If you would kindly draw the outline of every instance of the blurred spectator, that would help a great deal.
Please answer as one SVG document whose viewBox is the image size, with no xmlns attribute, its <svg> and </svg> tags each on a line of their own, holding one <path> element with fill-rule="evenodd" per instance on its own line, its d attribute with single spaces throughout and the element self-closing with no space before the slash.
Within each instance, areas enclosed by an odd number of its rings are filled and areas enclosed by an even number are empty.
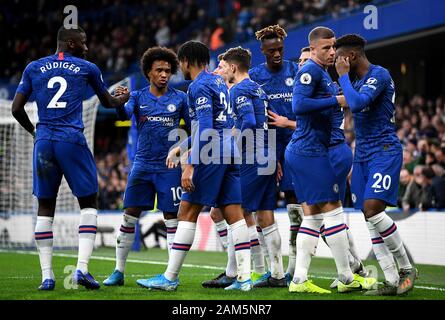
<svg viewBox="0 0 445 320">
<path fill-rule="evenodd" d="M 286 29 L 310 23 L 319 18 L 337 17 L 358 9 L 371 0 L 338 0 L 334 1 L 320 0 L 307 1 L 301 0 L 220 0 L 215 5 L 215 1 L 188 0 L 181 2 L 170 0 L 151 0 L 135 1 L 103 0 L 99 1 L 79 1 L 75 3 L 79 13 L 79 24 L 86 30 L 88 37 L 89 56 L 112 81 L 116 81 L 126 72 L 132 72 L 137 66 L 142 50 L 154 45 L 176 47 L 181 43 L 190 39 L 197 39 L 207 44 L 213 49 L 217 49 L 225 44 L 236 40 L 242 42 L 252 40 L 256 31 L 268 25 L 279 23 Z M 7 1 L 3 1 L 0 13 L 0 28 L 5 36 L 1 45 L 2 58 L 0 62 L 0 78 L 6 78 L 8 82 L 18 84 L 26 64 L 41 57 L 55 53 L 56 33 L 63 20 L 63 12 L 64 4 L 48 0 L 30 1 Z M 432 123 L 423 130 L 438 130 Z"/>
<path fill-rule="evenodd" d="M 407 169 L 402 169 L 400 173 L 400 180 L 398 192 L 398 199 L 397 203 L 399 207 L 402 207 L 402 201 L 404 197 L 407 190 L 408 185 L 410 184 L 413 179 L 413 177 Z"/>
<path fill-rule="evenodd" d="M 416 209 L 425 210 L 433 207 L 432 179 L 435 175 L 434 172 L 431 168 L 421 165 L 417 165 L 414 169 L 414 178 L 408 185 L 404 196 L 402 200 L 402 204 L 404 211 L 408 211 L 410 209 Z"/>
<path fill-rule="evenodd" d="M 438 209 L 445 209 L 445 168 L 438 164 L 434 164 L 432 167 L 432 171 L 433 170 L 435 175 L 432 179 L 432 193 L 434 201 L 434 207 Z"/>
</svg>

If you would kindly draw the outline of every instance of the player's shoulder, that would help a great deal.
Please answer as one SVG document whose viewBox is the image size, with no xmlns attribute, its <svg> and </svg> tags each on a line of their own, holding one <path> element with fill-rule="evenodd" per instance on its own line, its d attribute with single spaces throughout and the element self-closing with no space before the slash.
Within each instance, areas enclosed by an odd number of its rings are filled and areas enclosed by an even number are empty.
<svg viewBox="0 0 445 320">
<path fill-rule="evenodd" d="M 47 64 L 53 61 L 54 60 L 54 56 L 52 55 L 48 56 L 45 56 L 30 62 L 26 67 L 26 69 L 30 69 L 30 70 L 34 68 L 38 68 L 43 65 Z"/>
<path fill-rule="evenodd" d="M 385 68 L 381 66 L 377 65 L 371 65 L 371 68 L 364 79 L 363 80 L 363 85 L 365 86 L 369 86 L 373 88 L 374 88 L 379 85 L 388 85 L 392 84 L 392 79 L 390 74 L 388 70 Z"/>
<path fill-rule="evenodd" d="M 306 72 L 317 73 L 321 72 L 322 71 L 321 69 L 313 60 L 309 59 L 298 71 L 298 74 L 301 74 Z"/>
<path fill-rule="evenodd" d="M 321 78 L 322 69 L 314 62 L 312 60 L 308 60 L 298 71 L 296 74 L 296 82 L 299 83 L 297 82 L 304 84 L 309 84 L 314 80 Z"/>
<path fill-rule="evenodd" d="M 298 69 L 298 64 L 292 61 L 288 60 L 285 60 L 284 59 L 283 64 L 288 72 L 291 74 L 296 74 L 298 72 L 299 68 Z"/>
<path fill-rule="evenodd" d="M 145 94 L 144 93 L 149 91 L 149 86 L 147 86 L 140 89 L 134 90 L 133 89 L 130 93 L 130 97 L 137 99 L 138 99 Z"/>
<path fill-rule="evenodd" d="M 372 67 L 368 75 L 370 77 L 376 77 L 376 76 L 383 79 L 387 79 L 391 78 L 390 71 L 385 68 L 379 65 L 372 65 Z"/>
<path fill-rule="evenodd" d="M 251 79 L 246 79 L 246 80 L 242 82 L 242 89 L 246 94 L 254 96 L 258 96 L 259 94 L 262 90 L 259 84 L 253 80 Z"/>
<path fill-rule="evenodd" d="M 262 77 L 264 72 L 265 72 L 266 63 L 262 63 L 250 69 L 249 72 L 248 71 L 250 77 L 256 81 L 256 79 L 258 79 Z"/>
<path fill-rule="evenodd" d="M 170 87 L 168 88 L 170 95 L 181 100 L 185 100 L 187 99 L 187 95 L 184 91 Z"/>
</svg>

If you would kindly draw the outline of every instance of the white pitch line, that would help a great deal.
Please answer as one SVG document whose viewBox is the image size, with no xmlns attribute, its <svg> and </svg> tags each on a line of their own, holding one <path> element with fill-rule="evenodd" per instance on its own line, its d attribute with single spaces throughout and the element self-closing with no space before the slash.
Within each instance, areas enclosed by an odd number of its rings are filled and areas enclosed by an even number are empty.
<svg viewBox="0 0 445 320">
<path fill-rule="evenodd" d="M 163 265 L 168 265 L 168 262 L 155 261 L 132 259 L 128 259 L 127 262 L 142 264 Z M 187 264 L 183 264 L 184 267 L 197 268 L 207 269 L 212 270 L 224 270 L 224 268 L 214 266 L 202 265 Z M 8 250 L 0 249 L 0 253 L 12 253 L 34 255 L 38 255 L 38 252 L 31 251 L 17 250 Z M 434 291 L 439 291 L 444 292 L 445 288 L 426 286 L 420 286 L 416 285 L 415 288 L 420 289 Z M 91 259 L 106 261 L 111 261 L 115 262 L 115 258 L 110 257 L 96 256 L 92 255 Z M 53 256 L 60 257 L 73 258 L 77 258 L 78 256 L 74 254 L 58 253 L 53 253 Z M 334 280 L 335 277 L 322 276 L 316 275 L 311 274 L 310 276 L 314 278 L 330 280 Z"/>
</svg>

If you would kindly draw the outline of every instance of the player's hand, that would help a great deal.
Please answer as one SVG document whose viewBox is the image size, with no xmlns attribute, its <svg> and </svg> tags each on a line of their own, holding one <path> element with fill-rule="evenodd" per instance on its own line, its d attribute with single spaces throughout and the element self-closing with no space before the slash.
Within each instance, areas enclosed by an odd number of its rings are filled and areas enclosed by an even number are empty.
<svg viewBox="0 0 445 320">
<path fill-rule="evenodd" d="M 184 191 L 189 192 L 193 192 L 195 187 L 194 186 L 192 179 L 193 177 L 193 173 L 194 169 L 192 165 L 188 164 L 186 164 L 181 178 L 181 186 Z"/>
<path fill-rule="evenodd" d="M 270 110 L 268 110 L 268 117 L 269 119 L 268 124 L 271 125 L 282 128 L 287 128 L 289 125 L 289 121 L 287 117 L 283 116 L 280 115 Z"/>
<path fill-rule="evenodd" d="M 342 56 L 338 56 L 336 60 L 335 65 L 338 75 L 341 76 L 345 74 L 349 73 L 350 69 L 349 57 Z"/>
<path fill-rule="evenodd" d="M 125 94 L 129 94 L 129 92 L 128 88 L 123 86 L 120 86 L 116 88 L 114 92 L 115 93 L 114 96 L 117 97 Z"/>
<path fill-rule="evenodd" d="M 340 107 L 345 108 L 349 107 L 348 106 L 346 99 L 344 96 L 345 95 L 339 95 L 337 96 L 336 97 L 337 101 L 340 106 Z"/>
<path fill-rule="evenodd" d="M 277 182 L 281 181 L 282 177 L 283 177 L 283 173 L 281 164 L 278 160 L 277 162 Z"/>
<path fill-rule="evenodd" d="M 180 147 L 178 146 L 176 147 L 171 149 L 168 154 L 166 161 L 166 166 L 170 169 L 177 167 L 180 161 L 180 156 L 179 158 L 180 152 Z"/>
<path fill-rule="evenodd" d="M 343 91 L 341 87 L 338 83 L 334 81 L 334 83 L 337 87 L 339 91 L 338 93 L 339 95 L 343 95 Z"/>
</svg>

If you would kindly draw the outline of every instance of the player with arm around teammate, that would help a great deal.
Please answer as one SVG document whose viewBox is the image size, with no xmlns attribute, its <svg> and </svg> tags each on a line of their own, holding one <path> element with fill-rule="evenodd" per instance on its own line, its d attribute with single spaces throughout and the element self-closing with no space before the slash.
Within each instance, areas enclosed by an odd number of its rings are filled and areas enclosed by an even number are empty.
<svg viewBox="0 0 445 320">
<path fill-rule="evenodd" d="M 328 149 L 331 142 L 332 126 L 332 112 L 345 104 L 344 96 L 338 96 L 338 91 L 327 71 L 327 66 L 334 64 L 335 52 L 335 35 L 331 29 L 324 27 L 317 27 L 310 32 L 308 38 L 311 50 L 311 58 L 300 69 L 295 80 L 292 105 L 296 115 L 298 124 L 291 141 L 286 148 L 286 162 L 291 170 L 292 180 L 296 193 L 305 204 L 303 221 L 297 235 L 297 254 L 294 277 L 289 287 L 290 292 L 305 292 L 330 293 L 330 291 L 320 288 L 308 280 L 308 270 L 312 256 L 316 249 L 320 233 L 320 228 L 324 223 L 326 240 L 332 253 L 338 271 L 338 292 L 346 292 L 361 288 L 360 282 L 356 281 L 349 265 L 348 253 L 349 245 L 347 237 L 343 211 L 339 190 L 338 178 L 330 162 Z"/>
<path fill-rule="evenodd" d="M 330 162 L 338 179 L 340 198 L 344 202 L 346 189 L 346 180 L 352 166 L 352 152 L 345 142 L 343 130 L 344 120 L 344 115 L 342 109 L 336 107 L 331 114 L 331 128 L 332 132 L 328 151 Z M 347 225 L 347 233 L 349 244 L 349 252 L 348 254 L 350 266 L 356 279 L 360 282 L 363 288 L 370 289 L 377 280 L 373 278 L 366 278 L 367 273 L 360 258 L 351 232 Z M 269 115 L 270 123 L 279 127 L 285 128 L 296 129 L 296 121 L 292 121 L 269 110 Z M 311 52 L 310 47 L 303 47 L 298 62 L 300 69 L 311 57 Z M 323 235 L 324 227 L 323 224 L 320 230 L 322 238 L 326 243 L 326 237 Z M 332 288 L 337 288 L 338 278 L 329 286 Z"/>
<path fill-rule="evenodd" d="M 79 227 L 79 247 L 77 267 L 73 277 L 74 283 L 79 284 L 89 289 L 97 289 L 101 286 L 88 271 L 88 264 L 93 250 L 97 228 L 97 197 L 98 187 L 96 165 L 83 133 L 82 110 L 82 100 L 88 85 L 92 87 L 102 104 L 108 108 L 115 108 L 124 104 L 130 98 L 127 88 L 121 88 L 121 95 L 115 98 L 108 93 L 100 72 L 96 65 L 83 59 L 87 53 L 86 34 L 82 28 L 68 29 L 62 27 L 58 30 L 56 54 L 31 62 L 25 69 L 12 104 L 12 114 L 22 126 L 35 137 L 33 160 L 33 193 L 38 199 L 38 210 L 35 231 L 35 240 L 38 251 L 42 273 L 42 283 L 38 290 L 53 290 L 55 286 L 55 279 L 52 267 L 53 239 L 53 224 L 58 190 L 63 176 L 65 177 L 73 193 L 77 197 L 81 211 Z M 31 94 L 35 94 L 39 119 L 36 130 L 25 112 L 24 107 Z"/>
</svg>

